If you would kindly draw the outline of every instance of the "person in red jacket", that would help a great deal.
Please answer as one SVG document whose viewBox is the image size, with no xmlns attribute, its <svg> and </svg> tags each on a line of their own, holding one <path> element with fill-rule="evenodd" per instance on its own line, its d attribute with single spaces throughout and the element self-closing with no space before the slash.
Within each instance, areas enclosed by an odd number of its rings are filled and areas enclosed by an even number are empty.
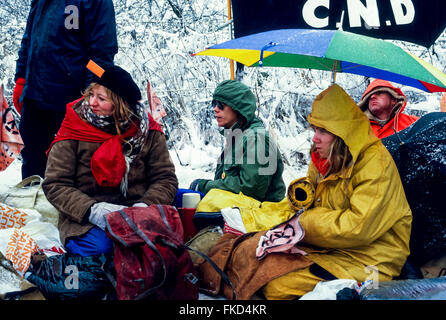
<svg viewBox="0 0 446 320">
<path fill-rule="evenodd" d="M 407 96 L 399 89 L 386 80 L 376 79 L 370 83 L 363 95 L 361 101 L 357 104 L 368 117 L 373 131 L 378 138 L 384 138 L 402 130 L 406 128 L 419 119 L 419 117 L 402 113 L 407 103 Z"/>
</svg>

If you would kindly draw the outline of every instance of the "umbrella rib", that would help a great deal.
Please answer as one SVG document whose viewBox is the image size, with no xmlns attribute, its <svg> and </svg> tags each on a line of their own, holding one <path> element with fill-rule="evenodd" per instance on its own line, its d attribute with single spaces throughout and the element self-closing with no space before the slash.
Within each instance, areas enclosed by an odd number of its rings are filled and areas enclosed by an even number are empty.
<svg viewBox="0 0 446 320">
<path fill-rule="evenodd" d="M 354 66 L 346 67 L 341 70 L 350 70 L 363 66 L 362 64 L 355 64 Z"/>
<path fill-rule="evenodd" d="M 320 62 L 321 60 L 318 58 L 311 56 L 306 56 L 308 57 L 317 64 L 325 68 L 322 68 L 322 70 L 330 70 L 334 69 L 332 67 L 328 67 L 328 66 Z M 332 60 L 338 61 L 340 60 L 333 59 L 329 59 Z M 323 59 L 328 59 L 330 58 L 323 57 Z"/>
</svg>

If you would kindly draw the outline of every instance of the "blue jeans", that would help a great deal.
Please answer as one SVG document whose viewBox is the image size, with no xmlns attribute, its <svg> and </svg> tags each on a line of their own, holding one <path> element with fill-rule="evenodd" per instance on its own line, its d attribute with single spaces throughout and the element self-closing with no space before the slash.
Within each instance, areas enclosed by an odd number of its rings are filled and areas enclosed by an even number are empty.
<svg viewBox="0 0 446 320">
<path fill-rule="evenodd" d="M 91 229 L 85 234 L 81 236 L 69 238 L 66 242 L 65 247 L 68 253 L 81 255 L 82 256 L 91 256 L 103 254 L 113 254 L 113 242 L 106 234 L 103 230 L 95 226 Z"/>
</svg>

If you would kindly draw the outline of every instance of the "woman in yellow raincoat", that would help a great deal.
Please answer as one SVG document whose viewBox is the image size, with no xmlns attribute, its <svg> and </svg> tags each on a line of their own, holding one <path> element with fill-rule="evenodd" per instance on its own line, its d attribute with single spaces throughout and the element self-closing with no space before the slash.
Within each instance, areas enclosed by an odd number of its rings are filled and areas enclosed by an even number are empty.
<svg viewBox="0 0 446 320">
<path fill-rule="evenodd" d="M 342 279 L 354 279 L 361 282 L 370 279 L 377 281 L 389 280 L 399 275 L 409 253 L 409 244 L 412 216 L 395 163 L 387 150 L 371 129 L 367 118 L 346 92 L 335 83 L 315 98 L 308 120 L 315 132 L 311 153 L 312 159 L 308 171 L 308 176 L 316 188 L 314 205 L 300 216 L 300 222 L 305 231 L 304 243 L 323 250 L 309 253 L 306 257 L 316 264 L 312 266 L 292 272 L 271 281 L 262 289 L 266 299 L 294 299 L 312 290 L 319 281 L 331 279 L 323 274 Z M 314 270 L 324 271 L 317 274 Z"/>
</svg>

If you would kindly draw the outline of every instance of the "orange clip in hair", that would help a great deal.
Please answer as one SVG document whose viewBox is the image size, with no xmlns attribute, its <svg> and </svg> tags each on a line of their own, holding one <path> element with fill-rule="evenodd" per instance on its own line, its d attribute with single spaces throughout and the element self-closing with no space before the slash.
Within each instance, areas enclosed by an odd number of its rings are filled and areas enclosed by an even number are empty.
<svg viewBox="0 0 446 320">
<path fill-rule="evenodd" d="M 94 61 L 90 60 L 89 61 L 86 67 L 97 76 L 98 76 L 100 79 L 105 71 L 103 68 L 102 68 L 97 64 Z"/>
</svg>

